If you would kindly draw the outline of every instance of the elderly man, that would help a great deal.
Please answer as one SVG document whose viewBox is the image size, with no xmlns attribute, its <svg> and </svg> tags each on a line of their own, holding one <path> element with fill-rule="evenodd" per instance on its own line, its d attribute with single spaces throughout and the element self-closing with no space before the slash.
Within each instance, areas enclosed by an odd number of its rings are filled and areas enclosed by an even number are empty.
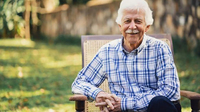
<svg viewBox="0 0 200 112">
<path fill-rule="evenodd" d="M 145 35 L 149 28 L 153 23 L 152 12 L 149 7 L 145 0 L 122 0 L 120 7 L 118 11 L 118 16 L 116 21 L 123 36 L 119 39 L 113 41 L 103 46 L 98 52 L 90 63 L 80 71 L 77 77 L 72 85 L 72 93 L 80 93 L 86 95 L 88 98 L 96 101 L 96 105 L 103 111 L 121 111 L 156 112 L 181 112 L 181 107 L 178 101 L 180 98 L 180 88 L 178 76 L 176 68 L 173 59 L 172 53 L 169 48 L 167 44 L 161 41 L 149 36 Z M 97 87 L 106 79 L 108 79 L 109 87 L 112 94 L 109 94 Z"/>
</svg>

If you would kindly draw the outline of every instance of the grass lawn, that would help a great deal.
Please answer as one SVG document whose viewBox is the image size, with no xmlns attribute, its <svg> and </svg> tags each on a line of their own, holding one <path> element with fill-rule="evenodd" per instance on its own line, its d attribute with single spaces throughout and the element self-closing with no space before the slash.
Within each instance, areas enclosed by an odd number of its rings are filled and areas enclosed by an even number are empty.
<svg viewBox="0 0 200 112">
<path fill-rule="evenodd" d="M 74 112 L 74 102 L 70 102 L 68 99 L 71 95 L 71 84 L 81 68 L 81 53 L 80 40 L 75 44 L 68 43 L 64 44 L 52 44 L 44 42 L 37 42 L 22 40 L 18 40 L 14 39 L 10 40 L 5 40 L 1 39 L 0 42 L 0 111 L 40 112 Z M 179 75 L 181 83 L 181 89 L 190 90 L 200 93 L 200 62 L 200 58 L 195 56 L 190 55 L 184 52 L 175 51 L 175 60 Z M 183 107 L 183 112 L 190 112 L 190 107 L 189 100 L 182 98 L 181 103 Z"/>
</svg>

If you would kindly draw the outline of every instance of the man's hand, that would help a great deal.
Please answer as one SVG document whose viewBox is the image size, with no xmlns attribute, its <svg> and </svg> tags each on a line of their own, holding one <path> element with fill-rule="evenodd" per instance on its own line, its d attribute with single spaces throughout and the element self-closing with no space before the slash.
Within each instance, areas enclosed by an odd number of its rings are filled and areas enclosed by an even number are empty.
<svg viewBox="0 0 200 112">
<path fill-rule="evenodd" d="M 112 96 L 105 92 L 99 92 L 97 95 L 96 99 L 96 103 L 101 105 L 97 106 L 99 107 L 101 111 L 107 112 L 108 111 L 107 106 L 107 104 L 110 108 L 114 109 L 114 107 L 111 102 L 112 101 L 108 99 L 113 99 Z"/>
<path fill-rule="evenodd" d="M 117 97 L 117 96 L 113 94 L 109 94 L 105 92 L 101 92 L 97 95 L 96 99 L 96 103 L 95 105 L 99 107 L 101 111 L 107 112 L 112 111 L 121 111 L 121 99 Z"/>
<path fill-rule="evenodd" d="M 118 98 L 119 100 L 113 103 L 114 109 L 112 109 L 108 108 L 109 112 L 121 112 L 121 98 Z M 112 102 L 112 101 L 111 100 L 111 102 Z"/>
</svg>

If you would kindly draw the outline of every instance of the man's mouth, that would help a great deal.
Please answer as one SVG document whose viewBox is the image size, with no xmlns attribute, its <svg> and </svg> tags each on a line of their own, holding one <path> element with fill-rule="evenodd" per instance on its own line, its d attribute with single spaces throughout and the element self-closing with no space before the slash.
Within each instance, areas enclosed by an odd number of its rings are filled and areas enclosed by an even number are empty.
<svg viewBox="0 0 200 112">
<path fill-rule="evenodd" d="M 132 34 L 138 34 L 140 32 L 137 30 L 133 30 L 129 29 L 125 31 L 125 33 Z"/>
</svg>

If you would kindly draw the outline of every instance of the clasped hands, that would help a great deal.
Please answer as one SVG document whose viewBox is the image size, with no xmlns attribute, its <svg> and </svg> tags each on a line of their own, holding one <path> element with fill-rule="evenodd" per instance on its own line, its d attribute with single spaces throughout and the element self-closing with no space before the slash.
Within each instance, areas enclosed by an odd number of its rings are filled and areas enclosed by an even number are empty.
<svg viewBox="0 0 200 112">
<path fill-rule="evenodd" d="M 114 94 L 109 94 L 105 92 L 99 92 L 96 98 L 96 101 L 95 106 L 100 108 L 101 112 L 117 112 L 121 111 L 121 98 L 118 97 Z"/>
</svg>

